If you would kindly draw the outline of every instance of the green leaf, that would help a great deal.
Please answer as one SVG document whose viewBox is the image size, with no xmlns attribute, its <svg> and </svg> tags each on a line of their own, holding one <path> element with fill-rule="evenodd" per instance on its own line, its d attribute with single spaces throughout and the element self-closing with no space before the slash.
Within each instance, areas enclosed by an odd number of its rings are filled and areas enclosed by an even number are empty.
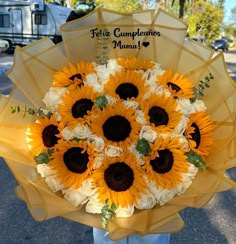
<svg viewBox="0 0 236 244">
<path fill-rule="evenodd" d="M 108 219 L 106 220 L 112 219 L 113 215 L 114 214 L 110 211 L 108 211 L 104 214 L 104 218 Z"/>
<path fill-rule="evenodd" d="M 210 80 L 214 79 L 213 75 L 210 73 L 209 72 L 208 76 L 205 76 L 205 80 L 204 81 L 200 80 L 198 87 L 194 87 L 193 89 L 194 95 L 194 97 L 189 100 L 192 102 L 196 101 L 196 100 L 199 96 L 203 96 L 205 95 L 204 92 L 205 88 L 210 88 Z"/>
<path fill-rule="evenodd" d="M 115 204 L 113 203 L 112 202 L 111 209 L 113 211 L 115 211 L 117 208 Z"/>
<path fill-rule="evenodd" d="M 10 106 L 11 112 L 12 113 L 16 113 L 16 107 Z"/>
<path fill-rule="evenodd" d="M 101 210 L 101 213 L 104 214 L 108 211 L 109 207 L 106 205 L 104 205 Z"/>
<path fill-rule="evenodd" d="M 43 149 L 39 155 L 34 157 L 34 159 L 37 165 L 40 164 L 45 164 L 49 163 L 50 159 L 50 157 L 48 153 L 44 150 Z"/>
<path fill-rule="evenodd" d="M 101 223 L 103 228 L 106 229 L 108 224 L 108 220 L 112 219 L 114 214 L 115 209 L 116 211 L 116 206 L 113 202 L 110 208 L 109 206 L 109 202 L 108 199 L 106 199 L 105 204 L 102 208 L 101 210 L 102 216 L 102 223 Z"/>
<path fill-rule="evenodd" d="M 100 109 L 101 109 L 107 105 L 108 103 L 108 101 L 106 97 L 104 96 L 98 96 L 95 101 L 95 106 Z"/>
<path fill-rule="evenodd" d="M 103 228 L 106 229 L 108 224 L 108 220 L 104 217 L 102 217 L 102 222 L 101 223 Z"/>
<path fill-rule="evenodd" d="M 205 169 L 206 171 L 206 164 L 203 160 L 201 156 L 196 153 L 192 151 L 190 151 L 184 154 L 188 157 L 188 161 L 193 164 L 196 166 L 194 167 L 197 167 L 204 171 Z"/>
<path fill-rule="evenodd" d="M 142 154 L 146 156 L 151 152 L 151 150 L 150 146 L 148 142 L 145 138 L 141 138 L 143 139 L 140 139 L 137 141 L 136 150 Z"/>
</svg>

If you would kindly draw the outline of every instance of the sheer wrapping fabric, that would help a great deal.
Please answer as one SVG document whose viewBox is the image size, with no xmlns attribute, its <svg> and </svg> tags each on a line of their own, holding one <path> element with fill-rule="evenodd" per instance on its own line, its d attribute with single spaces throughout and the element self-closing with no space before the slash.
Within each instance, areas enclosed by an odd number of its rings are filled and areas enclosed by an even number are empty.
<svg viewBox="0 0 236 244">
<path fill-rule="evenodd" d="M 15 85 L 10 95 L 0 97 L 0 154 L 4 159 L 20 185 L 16 189 L 16 193 L 19 198 L 25 201 L 33 217 L 38 221 L 59 216 L 93 227 L 101 228 L 101 215 L 86 213 L 83 207 L 76 208 L 64 199 L 61 193 L 53 193 L 42 178 L 37 174 L 35 162 L 28 149 L 25 137 L 26 126 L 32 121 L 32 117 L 27 114 L 23 117 L 11 113 L 10 107 L 18 105 L 36 108 L 43 107 L 42 99 L 52 83 L 53 74 L 69 62 L 76 62 L 81 60 L 101 62 L 107 59 L 132 56 L 150 59 L 161 64 L 162 69 L 170 68 L 176 72 L 186 74 L 196 85 L 210 73 L 215 77 L 210 84 L 210 88 L 206 90 L 203 99 L 208 109 L 208 113 L 214 122 L 214 143 L 210 153 L 206 159 L 207 167 L 206 171 L 199 171 L 192 184 L 184 194 L 175 197 L 163 206 L 158 206 L 149 210 L 136 211 L 133 216 L 126 218 L 115 218 L 109 222 L 108 229 L 111 240 L 118 240 L 134 233 L 142 235 L 150 233 L 166 233 L 177 232 L 185 225 L 178 212 L 188 207 L 200 208 L 205 206 L 217 192 L 225 191 L 235 187 L 236 183 L 225 175 L 225 171 L 236 166 L 236 85 L 228 75 L 222 52 L 216 55 L 209 49 L 191 41 L 185 41 L 187 27 L 184 23 L 161 10 L 156 13 L 150 10 L 129 14 L 122 14 L 103 9 L 99 9 L 79 19 L 60 26 L 63 39 L 62 43 L 55 45 L 47 38 L 43 39 L 23 48 L 17 47 L 14 56 L 14 64 L 8 75 Z"/>
</svg>

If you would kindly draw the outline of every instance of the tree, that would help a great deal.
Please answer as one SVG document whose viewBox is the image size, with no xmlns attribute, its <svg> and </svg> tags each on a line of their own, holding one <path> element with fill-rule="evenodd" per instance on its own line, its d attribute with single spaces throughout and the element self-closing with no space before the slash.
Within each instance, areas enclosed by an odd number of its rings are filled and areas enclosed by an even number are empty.
<svg viewBox="0 0 236 244">
<path fill-rule="evenodd" d="M 220 28 L 223 21 L 224 13 L 223 8 L 219 7 L 218 3 L 211 3 L 204 0 L 197 0 L 195 4 L 195 10 L 194 15 L 193 15 L 188 19 L 189 27 L 189 32 L 190 36 L 198 35 L 200 36 L 204 36 L 207 41 L 208 44 L 212 42 L 214 39 L 219 37 L 220 32 Z"/>
<path fill-rule="evenodd" d="M 128 12 L 137 11 L 142 9 L 140 3 L 136 0 L 115 0 L 111 1 L 103 0 L 96 0 L 96 6 L 101 6 L 105 8 L 121 12 Z"/>
</svg>

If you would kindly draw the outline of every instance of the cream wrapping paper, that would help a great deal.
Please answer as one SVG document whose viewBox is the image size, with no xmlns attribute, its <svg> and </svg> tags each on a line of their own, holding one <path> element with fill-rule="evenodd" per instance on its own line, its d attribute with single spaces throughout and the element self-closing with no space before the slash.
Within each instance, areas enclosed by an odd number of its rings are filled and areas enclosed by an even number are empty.
<svg viewBox="0 0 236 244">
<path fill-rule="evenodd" d="M 181 21 L 161 10 L 156 13 L 150 10 L 129 14 L 122 14 L 103 9 L 98 9 L 81 19 L 72 21 L 61 26 L 61 31 L 63 38 L 63 42 L 55 46 L 47 37 L 23 48 L 17 47 L 14 56 L 14 64 L 8 75 L 15 85 L 10 95 L 0 97 L 0 154 L 6 162 L 19 184 L 15 191 L 19 198 L 25 201 L 33 217 L 38 221 L 59 216 L 93 227 L 101 228 L 101 215 L 86 213 L 83 207 L 76 208 L 64 199 L 61 193 L 53 193 L 36 171 L 36 165 L 27 147 L 25 136 L 26 126 L 32 121 L 32 117 L 28 115 L 21 117 L 11 113 L 10 107 L 18 105 L 31 107 L 37 109 L 43 106 L 42 99 L 52 83 L 52 77 L 55 71 L 59 70 L 69 62 L 76 62 L 81 60 L 90 61 L 101 61 L 105 59 L 133 56 L 150 59 L 161 64 L 162 69 L 170 68 L 174 71 L 186 74 L 196 85 L 210 73 L 215 77 L 203 98 L 208 109 L 208 113 L 214 122 L 215 127 L 214 136 L 215 141 L 210 154 L 206 159 L 207 165 L 206 171 L 199 171 L 192 184 L 184 194 L 175 197 L 162 207 L 158 206 L 150 210 L 137 211 L 130 218 L 116 218 L 109 222 L 108 229 L 111 240 L 118 240 L 134 233 L 142 235 L 150 233 L 167 233 L 176 232 L 183 228 L 184 222 L 177 213 L 187 207 L 204 207 L 217 192 L 229 190 L 235 187 L 236 183 L 224 175 L 225 171 L 236 166 L 236 85 L 229 77 L 222 53 L 215 55 L 212 50 L 190 41 L 184 42 L 187 26 Z M 139 35 L 143 31 L 151 31 L 156 34 L 145 36 Z M 134 36 L 120 36 L 126 33 L 136 33 L 140 32 Z M 107 33 L 106 36 L 99 36 L 99 33 Z M 108 49 L 100 49 L 105 45 Z"/>
</svg>

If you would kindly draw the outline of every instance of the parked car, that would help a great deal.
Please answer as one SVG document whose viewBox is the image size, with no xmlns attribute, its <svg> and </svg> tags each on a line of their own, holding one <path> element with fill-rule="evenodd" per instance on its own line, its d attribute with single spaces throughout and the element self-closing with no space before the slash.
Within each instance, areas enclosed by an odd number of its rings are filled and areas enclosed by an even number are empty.
<svg viewBox="0 0 236 244">
<path fill-rule="evenodd" d="M 193 40 L 197 42 L 203 44 L 201 45 L 206 45 L 206 41 L 204 37 L 202 36 L 194 36 L 196 37 L 192 37 L 192 41 Z"/>
<path fill-rule="evenodd" d="M 215 40 L 211 45 L 211 49 L 212 48 L 216 51 L 220 50 L 227 51 L 228 51 L 228 46 L 229 48 L 228 42 L 224 39 L 219 39 Z"/>
<path fill-rule="evenodd" d="M 9 45 L 8 41 L 1 39 L 0 40 L 0 53 L 6 52 L 6 51 L 9 47 Z"/>
</svg>

